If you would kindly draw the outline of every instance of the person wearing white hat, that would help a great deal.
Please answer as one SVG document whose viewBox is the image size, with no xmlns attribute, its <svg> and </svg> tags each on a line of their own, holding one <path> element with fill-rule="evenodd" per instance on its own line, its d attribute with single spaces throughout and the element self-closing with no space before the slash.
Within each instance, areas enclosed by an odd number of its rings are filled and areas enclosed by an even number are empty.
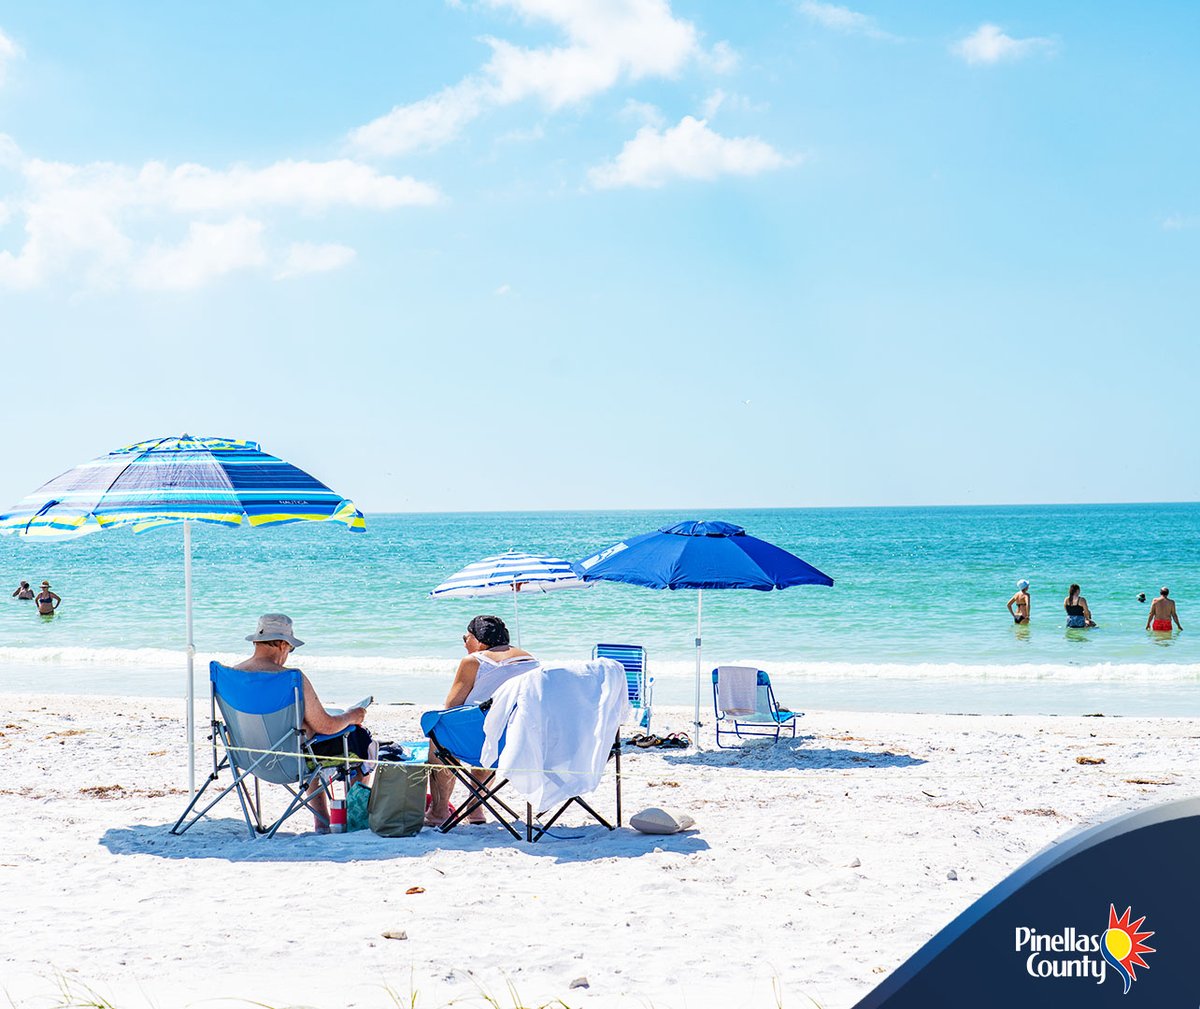
<svg viewBox="0 0 1200 1009">
<path fill-rule="evenodd" d="M 45 580 L 41 583 L 40 590 L 34 600 L 40 615 L 50 615 L 54 613 L 61 603 L 61 597 L 51 590 L 49 582 Z"/>
<path fill-rule="evenodd" d="M 1015 583 L 1017 590 L 1007 603 L 1007 607 L 1016 625 L 1028 624 L 1031 611 L 1031 602 L 1029 592 L 1030 582 L 1024 578 Z"/>
<path fill-rule="evenodd" d="M 303 727 L 310 738 L 315 735 L 331 735 L 353 726 L 347 740 L 350 752 L 364 761 L 374 760 L 374 747 L 370 733 L 362 726 L 367 710 L 362 707 L 351 708 L 343 714 L 332 714 L 326 710 L 306 675 L 301 671 L 303 685 L 304 719 Z M 245 639 L 254 644 L 254 654 L 234 668 L 252 672 L 277 672 L 298 667 L 287 663 L 290 654 L 305 643 L 295 636 L 293 621 L 285 614 L 264 614 L 259 619 L 256 632 Z M 316 827 L 319 832 L 328 832 L 328 807 L 324 791 L 317 792 L 315 781 L 310 791 Z M 320 756 L 339 757 L 343 755 L 341 738 L 312 745 L 313 752 Z M 366 768 L 361 765 L 349 770 L 348 784 L 356 780 L 364 780 L 369 776 Z"/>
</svg>

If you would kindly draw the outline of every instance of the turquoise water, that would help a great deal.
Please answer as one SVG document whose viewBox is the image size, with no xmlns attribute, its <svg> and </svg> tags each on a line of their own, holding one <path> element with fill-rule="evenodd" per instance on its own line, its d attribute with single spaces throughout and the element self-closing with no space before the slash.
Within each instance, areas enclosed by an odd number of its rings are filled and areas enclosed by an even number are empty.
<svg viewBox="0 0 1200 1009">
<path fill-rule="evenodd" d="M 853 707 L 1018 709 L 1027 705 L 1056 710 L 1090 697 L 1129 712 L 1162 707 L 1177 713 L 1200 695 L 1200 630 L 1191 631 L 1192 600 L 1200 611 L 1200 504 L 1067 506 L 391 515 L 368 516 L 368 533 L 356 536 L 335 525 L 302 524 L 265 530 L 194 529 L 195 638 L 200 657 L 238 655 L 260 611 L 288 611 L 307 644 L 301 655 L 315 675 L 427 701 L 440 694 L 461 650 L 461 630 L 477 611 L 512 617 L 512 599 L 430 600 L 428 590 L 468 562 L 511 548 L 577 559 L 620 539 L 686 518 L 724 518 L 797 554 L 835 578 L 834 588 L 800 587 L 780 592 L 710 591 L 704 594 L 704 665 L 750 661 L 770 670 L 776 682 L 804 681 L 807 691 Z M 182 535 L 178 526 L 136 536 L 121 529 L 73 541 L 40 542 L 0 536 L 0 587 L 10 592 L 23 577 L 35 585 L 47 577 L 65 600 L 55 618 L 39 619 L 30 604 L 0 597 L 0 688 L 174 693 L 183 639 Z M 696 594 L 602 584 L 592 589 L 520 595 L 522 642 L 543 657 L 584 657 L 598 640 L 638 641 L 648 647 L 662 700 L 686 702 L 694 657 Z M 1188 632 L 1169 636 L 1148 635 L 1138 591 L 1152 598 L 1161 584 L 1169 584 Z M 1079 581 L 1099 627 L 1085 632 L 1065 630 L 1061 603 L 1070 581 Z M 1033 583 L 1033 623 L 1014 627 L 1004 606 L 1020 576 Z"/>
</svg>

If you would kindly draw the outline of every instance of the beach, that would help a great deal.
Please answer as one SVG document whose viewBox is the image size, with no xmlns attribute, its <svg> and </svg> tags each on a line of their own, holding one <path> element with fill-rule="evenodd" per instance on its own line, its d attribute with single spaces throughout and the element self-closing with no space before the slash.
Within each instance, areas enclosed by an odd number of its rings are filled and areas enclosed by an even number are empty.
<svg viewBox="0 0 1200 1009">
<path fill-rule="evenodd" d="M 118 1009 L 199 1003 L 334 1006 L 544 1005 L 692 1007 L 728 1005 L 849 1007 L 972 901 L 1045 846 L 1075 830 L 1120 812 L 1194 793 L 1200 777 L 1182 757 L 1198 731 L 1183 718 L 911 714 L 808 710 L 796 741 L 745 743 L 738 750 L 624 750 L 624 827 L 612 833 L 568 814 L 563 837 L 514 843 L 497 823 L 392 840 L 364 832 L 319 837 L 306 816 L 293 819 L 274 840 L 248 839 L 234 802 L 181 837 L 167 833 L 186 802 L 180 705 L 162 697 L 8 694 L 0 741 L 6 773 L 0 787 L 0 886 L 9 922 L 0 965 L 3 989 L 17 1007 L 60 1006 L 91 991 Z M 694 830 L 666 837 L 642 835 L 627 827 L 628 816 L 650 805 L 679 809 L 696 818 Z M 370 724 L 382 738 L 415 739 L 421 706 L 384 703 L 371 708 Z M 655 712 L 657 733 L 690 729 L 691 709 L 672 707 Z M 613 813 L 612 767 L 594 798 L 600 813 Z"/>
</svg>

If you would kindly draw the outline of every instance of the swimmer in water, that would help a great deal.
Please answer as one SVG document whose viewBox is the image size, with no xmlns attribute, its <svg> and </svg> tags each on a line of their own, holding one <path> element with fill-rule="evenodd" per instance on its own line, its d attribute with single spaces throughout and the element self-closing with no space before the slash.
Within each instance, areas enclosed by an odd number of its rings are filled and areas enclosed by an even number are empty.
<svg viewBox="0 0 1200 1009">
<path fill-rule="evenodd" d="M 1160 591 L 1160 597 L 1152 603 L 1147 620 L 1146 629 L 1162 633 L 1170 633 L 1172 629 L 1172 620 L 1179 630 L 1183 629 L 1178 617 L 1175 602 L 1169 598 L 1169 588 L 1164 586 Z"/>
<path fill-rule="evenodd" d="M 1064 608 L 1067 614 L 1067 620 L 1066 627 L 1071 628 L 1087 628 L 1096 626 L 1089 609 L 1085 598 L 1081 596 L 1079 584 L 1071 584 L 1068 596 L 1064 601 Z"/>
<path fill-rule="evenodd" d="M 1030 618 L 1031 604 L 1029 593 L 1029 580 L 1021 579 L 1016 584 L 1017 592 L 1008 600 L 1007 607 L 1016 625 L 1028 624 Z"/>
<path fill-rule="evenodd" d="M 35 599 L 39 614 L 45 615 L 49 615 L 53 614 L 61 603 L 61 597 L 51 590 L 49 581 L 43 581 L 40 590 Z"/>
<path fill-rule="evenodd" d="M 30 600 L 34 599 L 34 593 L 27 581 L 21 581 L 17 589 L 12 593 L 12 597 L 22 600 Z"/>
</svg>

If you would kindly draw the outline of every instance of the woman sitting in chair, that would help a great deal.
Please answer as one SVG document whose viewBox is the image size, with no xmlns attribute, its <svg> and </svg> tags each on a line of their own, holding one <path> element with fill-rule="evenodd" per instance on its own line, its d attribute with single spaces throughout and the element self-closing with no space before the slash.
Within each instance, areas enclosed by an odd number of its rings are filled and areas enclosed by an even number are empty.
<svg viewBox="0 0 1200 1009">
<path fill-rule="evenodd" d="M 444 705 L 447 709 L 466 704 L 478 704 L 489 699 L 502 683 L 533 668 L 538 662 L 530 653 L 510 644 L 510 635 L 504 622 L 498 616 L 480 615 L 471 620 L 463 637 L 463 642 L 468 654 L 460 662 Z M 453 773 L 444 769 L 435 769 L 430 772 L 431 803 L 425 818 L 426 825 L 438 826 L 449 817 L 449 802 L 454 784 Z M 485 813 L 480 808 L 466 822 L 477 824 L 485 822 Z M 490 772 L 478 771 L 475 776 L 485 780 Z"/>
</svg>

